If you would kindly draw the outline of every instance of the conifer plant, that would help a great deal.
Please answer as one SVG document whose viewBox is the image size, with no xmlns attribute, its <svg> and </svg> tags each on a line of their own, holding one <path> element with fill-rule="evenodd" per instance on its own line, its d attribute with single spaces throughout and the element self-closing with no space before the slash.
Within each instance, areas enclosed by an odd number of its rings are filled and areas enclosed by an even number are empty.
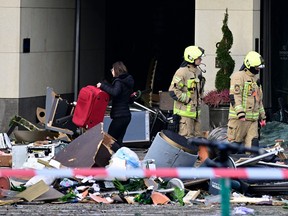
<svg viewBox="0 0 288 216">
<path fill-rule="evenodd" d="M 228 10 L 226 7 L 226 11 L 224 15 L 223 25 L 221 29 L 223 34 L 223 38 L 216 45 L 217 49 L 216 50 L 216 67 L 220 69 L 216 72 L 215 85 L 215 89 L 208 92 L 203 99 L 204 103 L 211 107 L 228 106 L 230 102 L 229 95 L 230 81 L 230 77 L 234 70 L 235 62 L 232 58 L 230 54 L 230 50 L 232 46 L 233 42 L 233 36 L 228 26 Z"/>
<path fill-rule="evenodd" d="M 216 53 L 216 58 L 218 67 L 220 68 L 216 75 L 215 84 L 216 90 L 221 91 L 225 89 L 229 89 L 230 85 L 230 77 L 234 70 L 235 65 L 235 61 L 232 58 L 230 54 L 230 50 L 233 44 L 233 35 L 228 26 L 228 10 L 226 7 L 226 11 L 224 15 L 223 25 L 221 29 L 223 34 L 223 37 L 220 42 L 217 43 L 216 48 L 217 46 Z"/>
</svg>

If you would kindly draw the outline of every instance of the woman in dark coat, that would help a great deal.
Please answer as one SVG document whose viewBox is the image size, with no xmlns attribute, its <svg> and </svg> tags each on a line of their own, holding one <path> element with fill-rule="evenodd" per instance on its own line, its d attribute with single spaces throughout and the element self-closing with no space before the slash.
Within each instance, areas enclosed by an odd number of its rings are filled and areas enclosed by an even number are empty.
<svg viewBox="0 0 288 216">
<path fill-rule="evenodd" d="M 115 138 L 120 146 L 121 148 L 123 145 L 123 139 L 126 132 L 128 126 L 131 120 L 131 113 L 129 107 L 129 103 L 131 100 L 131 94 L 133 93 L 134 81 L 133 77 L 129 74 L 126 67 L 122 61 L 116 61 L 112 66 L 111 73 L 112 71 L 113 79 L 112 85 L 108 83 L 97 83 L 97 87 L 106 92 L 111 96 L 112 102 L 112 108 L 110 114 L 112 121 L 110 124 L 108 131 L 108 134 Z"/>
</svg>

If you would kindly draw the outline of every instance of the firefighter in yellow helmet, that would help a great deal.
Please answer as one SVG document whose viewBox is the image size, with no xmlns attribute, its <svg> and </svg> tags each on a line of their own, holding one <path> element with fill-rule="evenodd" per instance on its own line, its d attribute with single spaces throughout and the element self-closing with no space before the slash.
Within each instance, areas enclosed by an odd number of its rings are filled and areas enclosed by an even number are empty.
<svg viewBox="0 0 288 216">
<path fill-rule="evenodd" d="M 251 51 L 245 56 L 244 61 L 242 66 L 238 72 L 234 72 L 231 76 L 230 87 L 230 105 L 228 127 L 227 136 L 228 134 L 228 140 L 231 141 L 245 144 L 245 147 L 249 147 L 254 146 L 259 147 L 258 121 L 260 121 L 261 126 L 266 126 L 266 120 L 265 112 L 262 101 L 263 96 L 262 89 L 258 75 L 260 71 L 260 69 L 264 68 L 264 61 L 261 55 L 255 51 Z"/>
<path fill-rule="evenodd" d="M 180 116 L 179 125 L 179 134 L 188 138 L 197 136 L 201 136 L 200 119 L 200 105 L 203 94 L 204 89 L 205 79 L 202 75 L 202 72 L 198 66 L 201 64 L 202 58 L 204 55 L 204 51 L 201 47 L 195 46 L 188 46 L 184 52 L 184 60 L 180 66 L 180 67 L 175 73 L 172 80 L 169 90 L 171 96 L 174 100 L 174 105 L 173 112 L 174 116 Z"/>
</svg>

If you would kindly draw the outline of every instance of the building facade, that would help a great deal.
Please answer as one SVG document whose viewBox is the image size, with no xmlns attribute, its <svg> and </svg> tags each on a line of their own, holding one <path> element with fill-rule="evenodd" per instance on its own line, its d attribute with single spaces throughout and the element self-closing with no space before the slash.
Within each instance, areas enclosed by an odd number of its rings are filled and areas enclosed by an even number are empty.
<svg viewBox="0 0 288 216">
<path fill-rule="evenodd" d="M 288 30 L 284 28 L 288 17 L 284 11 L 288 3 L 284 0 L 280 0 L 275 3 L 270 0 L 239 0 L 184 0 L 168 3 L 163 0 L 152 1 L 152 0 L 132 2 L 109 0 L 0 0 L 0 42 L 0 78 L 3 82 L 0 86 L 0 132 L 7 132 L 10 119 L 16 115 L 22 116 L 33 122 L 36 121 L 36 108 L 45 106 L 46 87 L 51 87 L 58 93 L 71 100 L 75 100 L 80 88 L 88 84 L 95 84 L 102 79 L 112 79 L 109 70 L 113 62 L 117 60 L 123 60 L 131 73 L 136 79 L 136 88 L 144 90 L 150 65 L 157 59 L 156 77 L 154 81 L 155 91 L 162 90 L 167 90 L 172 77 L 182 61 L 183 50 L 187 45 L 196 44 L 205 49 L 206 56 L 203 61 L 206 65 L 206 72 L 205 76 L 207 80 L 206 91 L 214 89 L 214 81 L 217 70 L 215 66 L 216 44 L 222 37 L 221 28 L 226 8 L 228 9 L 229 17 L 228 25 L 234 36 L 234 42 L 230 53 L 235 62 L 235 70 L 241 67 L 245 54 L 252 49 L 262 53 L 266 62 L 266 67 L 261 75 L 261 80 L 264 87 L 265 103 L 266 110 L 277 110 L 277 98 L 283 97 L 287 104 L 288 84 L 287 74 L 288 36 Z"/>
</svg>

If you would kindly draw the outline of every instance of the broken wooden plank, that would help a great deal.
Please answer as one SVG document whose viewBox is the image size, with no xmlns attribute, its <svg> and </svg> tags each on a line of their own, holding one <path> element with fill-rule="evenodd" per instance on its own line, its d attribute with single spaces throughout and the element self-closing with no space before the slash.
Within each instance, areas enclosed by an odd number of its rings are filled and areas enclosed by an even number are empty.
<svg viewBox="0 0 288 216">
<path fill-rule="evenodd" d="M 59 135 L 59 133 L 55 132 L 47 131 L 49 130 L 43 130 L 39 131 L 37 130 L 31 131 L 21 130 L 17 130 L 19 131 L 14 131 L 13 133 L 15 137 L 16 141 L 16 143 L 26 143 L 24 142 L 31 143 L 36 141 L 40 141 L 47 140 L 47 137 L 54 139 L 58 137 Z"/>
<path fill-rule="evenodd" d="M 96 155 L 99 146 L 103 139 L 102 126 L 103 123 L 100 123 L 79 136 L 71 142 L 63 149 L 61 150 L 56 154 L 54 159 L 61 163 L 63 166 L 70 167 L 92 167 L 95 163 L 94 159 Z"/>
<path fill-rule="evenodd" d="M 198 191 L 189 191 L 185 196 L 184 198 L 183 196 L 183 201 L 185 204 L 189 204 L 197 198 L 200 193 L 200 190 L 196 190 Z"/>
<path fill-rule="evenodd" d="M 12 167 L 12 154 L 2 154 L 4 155 L 0 155 L 0 167 Z"/>
<path fill-rule="evenodd" d="M 240 196 L 234 196 L 230 198 L 230 203 L 241 203 L 258 204 L 272 204 L 272 198 L 267 196 L 261 197 L 247 197 L 243 195 L 238 195 Z"/>
<path fill-rule="evenodd" d="M 64 196 L 64 194 L 55 189 L 51 187 L 49 187 L 49 190 L 32 201 L 45 201 L 56 200 Z"/>
<path fill-rule="evenodd" d="M 26 201 L 30 202 L 37 198 L 49 190 L 49 186 L 42 180 L 29 187 L 25 190 L 16 195 L 16 197 L 25 199 Z"/>
</svg>

